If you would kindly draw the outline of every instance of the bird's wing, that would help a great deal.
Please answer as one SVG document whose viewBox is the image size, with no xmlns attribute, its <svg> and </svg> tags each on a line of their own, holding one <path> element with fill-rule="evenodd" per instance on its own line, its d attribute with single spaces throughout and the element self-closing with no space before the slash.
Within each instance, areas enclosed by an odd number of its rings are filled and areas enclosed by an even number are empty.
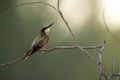
<svg viewBox="0 0 120 80">
<path fill-rule="evenodd" d="M 40 36 L 41 35 L 37 35 L 35 39 L 34 38 L 33 42 L 31 46 L 37 45 L 42 39 Z"/>
</svg>

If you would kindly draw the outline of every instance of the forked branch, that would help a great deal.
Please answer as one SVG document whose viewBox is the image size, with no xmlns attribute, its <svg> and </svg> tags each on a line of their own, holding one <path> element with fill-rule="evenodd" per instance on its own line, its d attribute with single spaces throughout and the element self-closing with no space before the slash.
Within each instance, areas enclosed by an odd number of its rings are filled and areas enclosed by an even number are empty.
<svg viewBox="0 0 120 80">
<path fill-rule="evenodd" d="M 49 52 L 61 49 L 78 49 L 78 46 L 56 46 L 56 47 L 49 49 L 40 49 L 39 52 Z M 12 61 L 2 64 L 0 64 L 1 66 L 5 66 L 14 64 L 22 60 L 24 60 L 24 58 L 28 55 L 24 55 Z M 101 44 L 97 46 L 90 46 L 82 47 L 82 48 L 87 50 L 92 49 L 98 49 L 102 47 L 102 44 Z"/>
</svg>

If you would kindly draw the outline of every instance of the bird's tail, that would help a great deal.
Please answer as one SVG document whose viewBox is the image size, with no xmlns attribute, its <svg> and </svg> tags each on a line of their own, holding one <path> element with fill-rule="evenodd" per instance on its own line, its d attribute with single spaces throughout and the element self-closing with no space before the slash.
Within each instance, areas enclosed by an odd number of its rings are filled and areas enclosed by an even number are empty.
<svg viewBox="0 0 120 80">
<path fill-rule="evenodd" d="M 42 47 L 36 46 L 33 47 L 26 52 L 26 56 L 22 59 L 26 60 L 33 54 L 41 48 L 43 47 L 41 46 Z"/>
<path fill-rule="evenodd" d="M 30 56 L 31 55 L 33 54 L 33 49 L 31 49 L 26 52 L 24 57 L 22 58 L 25 60 L 27 60 Z"/>
</svg>

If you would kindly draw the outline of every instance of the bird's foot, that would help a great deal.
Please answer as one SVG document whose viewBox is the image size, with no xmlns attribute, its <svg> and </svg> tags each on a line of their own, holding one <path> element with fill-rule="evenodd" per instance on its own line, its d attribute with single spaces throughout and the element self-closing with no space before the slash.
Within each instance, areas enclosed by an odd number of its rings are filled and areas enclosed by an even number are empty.
<svg viewBox="0 0 120 80">
<path fill-rule="evenodd" d="M 23 59 L 26 60 L 31 56 L 27 56 Z"/>
</svg>

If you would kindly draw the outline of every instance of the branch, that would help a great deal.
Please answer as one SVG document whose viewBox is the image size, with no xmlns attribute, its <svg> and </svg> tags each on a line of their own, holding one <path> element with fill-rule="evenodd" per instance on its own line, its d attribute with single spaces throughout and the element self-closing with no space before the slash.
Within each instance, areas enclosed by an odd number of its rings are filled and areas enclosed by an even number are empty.
<svg viewBox="0 0 120 80">
<path fill-rule="evenodd" d="M 99 51 L 97 51 L 98 61 L 98 65 L 97 63 L 99 74 L 99 80 L 102 80 L 103 77 L 107 80 L 107 75 L 103 66 L 102 61 L 102 56 L 104 52 L 105 40 L 103 44 L 101 44 L 101 47 Z"/>
<path fill-rule="evenodd" d="M 112 57 L 112 67 L 111 71 L 110 80 L 112 80 L 114 76 L 114 59 Z"/>
<path fill-rule="evenodd" d="M 115 78 L 116 76 L 116 80 L 118 80 L 120 77 L 120 73 L 115 74 L 114 71 L 114 59 L 112 57 L 112 67 L 111 74 L 109 80 L 112 80 L 114 76 Z"/>
<path fill-rule="evenodd" d="M 27 3 L 22 3 L 12 7 L 13 8 L 8 9 L 7 11 L 0 14 L 0 16 L 6 15 L 7 14 L 11 12 L 15 9 L 22 6 L 26 5 L 37 4 L 42 4 L 50 7 L 56 11 L 58 12 L 58 11 L 55 7 L 50 4 L 43 2 L 25 2 Z"/>
<path fill-rule="evenodd" d="M 0 64 L 0 66 L 5 66 L 14 64 L 21 61 L 21 60 L 25 60 L 24 59 L 27 55 L 26 54 L 12 61 L 6 63 Z"/>
<path fill-rule="evenodd" d="M 109 29 L 109 25 L 108 25 L 106 20 L 105 17 L 106 6 L 104 5 L 103 13 L 102 17 L 103 15 L 103 21 L 108 32 L 119 42 L 120 42 L 120 39 Z"/>
<path fill-rule="evenodd" d="M 68 29 L 71 34 L 75 44 L 79 44 L 78 43 L 74 34 L 66 20 L 65 17 L 64 17 L 62 12 L 60 8 L 60 0 L 58 0 L 57 5 L 57 9 L 59 14 L 64 22 Z"/>
<path fill-rule="evenodd" d="M 48 52 L 60 49 L 78 49 L 78 46 L 56 46 L 56 47 L 49 49 L 40 49 L 39 52 Z M 0 65 L 1 66 L 5 66 L 14 64 L 22 60 L 24 60 L 24 59 L 27 55 L 25 53 L 24 55 L 14 60 L 7 63 L 1 64 Z M 101 44 L 97 46 L 91 46 L 81 47 L 84 49 L 95 49 L 103 47 L 102 46 L 102 44 Z"/>
<path fill-rule="evenodd" d="M 49 49 L 42 49 L 38 51 L 41 52 L 48 52 L 60 49 L 78 49 L 80 48 L 77 48 L 81 46 L 56 46 L 56 47 Z M 96 46 L 89 46 L 81 47 L 83 49 L 95 49 L 103 47 L 101 46 L 103 45 L 100 45 Z"/>
</svg>

